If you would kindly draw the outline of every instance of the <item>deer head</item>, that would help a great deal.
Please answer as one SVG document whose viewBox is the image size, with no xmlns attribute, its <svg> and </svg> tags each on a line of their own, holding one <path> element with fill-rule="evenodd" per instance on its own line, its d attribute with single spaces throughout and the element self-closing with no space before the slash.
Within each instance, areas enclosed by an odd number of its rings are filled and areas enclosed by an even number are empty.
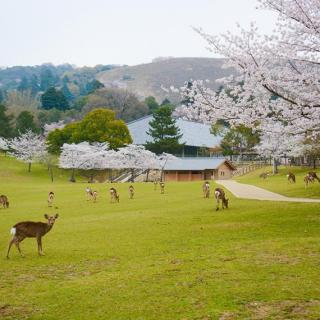
<svg viewBox="0 0 320 320">
<path fill-rule="evenodd" d="M 59 216 L 60 215 L 56 214 L 53 216 L 48 216 L 48 214 L 45 214 L 44 216 L 46 220 L 47 218 L 48 224 L 48 225 L 53 226 L 55 222 L 55 221 Z"/>
</svg>

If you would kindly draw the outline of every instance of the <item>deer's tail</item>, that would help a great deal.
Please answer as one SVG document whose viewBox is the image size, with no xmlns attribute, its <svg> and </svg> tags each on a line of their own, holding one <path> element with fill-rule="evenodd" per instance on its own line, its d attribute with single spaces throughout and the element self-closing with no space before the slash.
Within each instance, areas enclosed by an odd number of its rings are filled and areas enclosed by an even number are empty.
<svg viewBox="0 0 320 320">
<path fill-rule="evenodd" d="M 11 227 L 10 234 L 14 236 L 15 236 L 16 232 L 16 228 L 14 226 L 12 229 Z"/>
</svg>

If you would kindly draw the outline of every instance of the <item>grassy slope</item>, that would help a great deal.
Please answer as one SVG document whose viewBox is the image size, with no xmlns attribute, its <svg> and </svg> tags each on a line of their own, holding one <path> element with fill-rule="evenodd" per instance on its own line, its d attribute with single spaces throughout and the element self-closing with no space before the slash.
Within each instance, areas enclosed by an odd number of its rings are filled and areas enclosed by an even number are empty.
<svg viewBox="0 0 320 320">
<path fill-rule="evenodd" d="M 204 200 L 201 196 L 201 183 L 172 183 L 167 185 L 165 196 L 155 192 L 151 184 L 136 184 L 136 199 L 130 201 L 127 196 L 127 184 L 118 185 L 121 197 L 121 204 L 110 204 L 107 197 L 108 184 L 98 184 L 94 186 L 99 192 L 98 203 L 85 202 L 84 183 L 69 184 L 63 175 L 55 184 L 50 184 L 46 172 L 41 166 L 35 166 L 33 173 L 27 174 L 25 165 L 0 157 L 0 192 L 9 195 L 11 206 L 9 210 L 0 209 L 0 318 L 9 319 L 141 319 L 251 319 L 319 319 L 320 309 L 319 265 L 320 216 L 318 204 L 281 203 L 236 200 L 230 194 L 230 210 L 216 213 L 213 209 L 213 200 Z M 40 220 L 45 212 L 61 214 L 54 228 L 44 239 L 45 257 L 37 257 L 35 240 L 27 239 L 21 244 L 26 257 L 20 259 L 14 247 L 9 261 L 4 258 L 9 238 L 9 230 L 14 223 L 25 219 Z M 46 199 L 49 189 L 56 193 L 57 210 L 46 208 Z"/>
<path fill-rule="evenodd" d="M 263 172 L 272 172 L 271 167 L 258 170 L 244 176 L 237 178 L 237 181 L 244 183 L 252 184 L 265 189 L 285 195 L 291 197 L 299 197 L 316 198 L 320 198 L 320 183 L 316 182 L 312 184 L 306 189 L 303 181 L 303 177 L 310 171 L 314 170 L 309 168 L 293 167 L 286 167 L 282 166 L 279 170 L 279 174 L 269 176 L 267 179 L 262 179 L 258 176 Z M 288 183 L 286 174 L 290 171 L 296 175 L 296 183 L 292 184 Z"/>
</svg>

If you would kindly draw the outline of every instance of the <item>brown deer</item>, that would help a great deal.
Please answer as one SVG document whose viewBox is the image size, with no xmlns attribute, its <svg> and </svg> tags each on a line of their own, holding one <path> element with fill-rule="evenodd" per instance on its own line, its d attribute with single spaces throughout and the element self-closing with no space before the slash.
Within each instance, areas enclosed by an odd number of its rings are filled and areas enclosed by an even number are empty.
<svg viewBox="0 0 320 320">
<path fill-rule="evenodd" d="M 133 199 L 134 197 L 134 188 L 131 184 L 129 187 L 129 195 L 130 199 Z"/>
<path fill-rule="evenodd" d="M 208 181 L 207 181 L 203 184 L 202 188 L 203 192 L 203 197 L 205 198 L 209 198 L 210 196 L 210 185 Z"/>
<path fill-rule="evenodd" d="M 48 205 L 48 207 L 52 207 L 53 202 L 54 198 L 54 194 L 51 190 L 51 192 L 49 192 L 48 197 L 48 201 L 47 199 Z"/>
<path fill-rule="evenodd" d="M 0 198 L 0 206 L 2 203 L 3 208 L 9 208 L 9 202 L 7 196 L 3 195 L 1 195 Z"/>
<path fill-rule="evenodd" d="M 216 211 L 220 210 L 219 209 L 219 203 L 221 199 L 222 205 L 222 209 L 227 208 L 228 208 L 228 201 L 230 200 L 225 197 L 225 193 L 223 189 L 221 188 L 216 188 L 214 192 L 217 205 L 216 207 Z"/>
<path fill-rule="evenodd" d="M 315 172 L 312 171 L 308 173 L 309 176 L 313 178 L 313 180 L 317 180 L 320 184 L 320 180 L 319 177 L 318 177 L 316 172 Z"/>
<path fill-rule="evenodd" d="M 9 258 L 9 253 L 12 245 L 15 244 L 21 256 L 23 256 L 20 247 L 20 243 L 26 238 L 36 238 L 38 246 L 38 253 L 40 256 L 44 255 L 42 248 L 42 237 L 50 231 L 59 215 L 55 213 L 55 216 L 49 216 L 46 214 L 43 216 L 47 219 L 47 223 L 41 222 L 32 222 L 30 221 L 20 222 L 14 225 L 11 230 L 11 233 L 13 236 L 12 240 L 10 241 L 7 253 L 7 258 Z"/>
<path fill-rule="evenodd" d="M 116 189 L 112 187 L 111 189 L 110 187 L 110 201 L 111 203 L 118 202 L 119 204 L 119 194 L 118 194 Z"/>
<path fill-rule="evenodd" d="M 296 178 L 294 174 L 292 172 L 288 172 L 287 177 L 289 183 L 295 183 L 296 182 Z"/>
<path fill-rule="evenodd" d="M 165 185 L 164 182 L 161 182 L 160 184 L 160 188 L 161 194 L 164 194 Z"/>
<path fill-rule="evenodd" d="M 258 176 L 263 179 L 268 179 L 266 178 L 270 175 L 269 174 L 264 172 L 265 173 L 262 173 Z"/>
<path fill-rule="evenodd" d="M 310 176 L 309 174 L 305 176 L 303 180 L 304 180 L 305 186 L 305 188 L 309 188 L 308 187 L 310 183 L 314 183 L 315 180 L 313 176 Z"/>
</svg>

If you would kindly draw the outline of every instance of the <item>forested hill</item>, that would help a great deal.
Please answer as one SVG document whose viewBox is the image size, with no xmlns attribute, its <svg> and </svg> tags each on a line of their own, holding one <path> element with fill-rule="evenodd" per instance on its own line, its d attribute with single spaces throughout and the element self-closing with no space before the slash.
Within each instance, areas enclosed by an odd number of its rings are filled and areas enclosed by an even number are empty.
<svg viewBox="0 0 320 320">
<path fill-rule="evenodd" d="M 179 102 L 180 97 L 172 92 L 164 90 L 172 86 L 179 88 L 187 81 L 191 79 L 196 80 L 210 80 L 208 85 L 215 89 L 219 87 L 215 80 L 231 74 L 231 69 L 226 69 L 222 68 L 223 60 L 211 58 L 169 58 L 165 59 L 158 59 L 151 63 L 143 64 L 135 66 L 129 66 L 101 72 L 95 77 L 107 87 L 114 86 L 128 89 L 136 94 L 141 98 L 149 96 L 154 96 L 158 101 L 162 101 L 166 98 L 173 102 Z"/>
</svg>

